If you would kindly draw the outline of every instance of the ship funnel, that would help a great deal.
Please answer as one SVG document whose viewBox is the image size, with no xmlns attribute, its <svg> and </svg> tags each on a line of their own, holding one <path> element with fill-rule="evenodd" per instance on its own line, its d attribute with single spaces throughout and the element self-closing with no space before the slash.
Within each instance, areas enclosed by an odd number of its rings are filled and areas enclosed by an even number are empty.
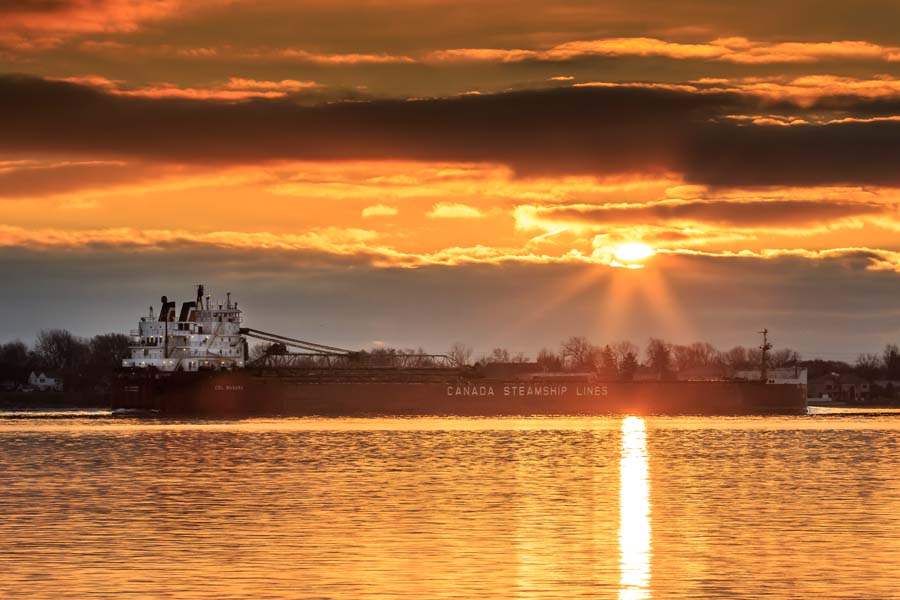
<svg viewBox="0 0 900 600">
<path fill-rule="evenodd" d="M 227 298 L 226 302 L 226 306 L 229 311 L 232 307 L 231 300 L 231 294 L 230 292 L 226 292 L 226 298 Z"/>
</svg>

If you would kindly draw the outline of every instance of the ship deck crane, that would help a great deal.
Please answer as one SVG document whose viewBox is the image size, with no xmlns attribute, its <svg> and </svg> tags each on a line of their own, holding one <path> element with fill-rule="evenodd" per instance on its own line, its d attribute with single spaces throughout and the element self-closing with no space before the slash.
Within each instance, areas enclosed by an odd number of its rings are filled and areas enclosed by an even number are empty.
<svg viewBox="0 0 900 600">
<path fill-rule="evenodd" d="M 441 354 L 425 354 L 400 352 L 383 356 L 375 357 L 364 351 L 356 351 L 295 338 L 251 328 L 241 328 L 240 333 L 244 336 L 273 344 L 270 350 L 261 356 L 249 362 L 246 366 L 284 372 L 292 370 L 335 370 L 422 371 L 437 371 L 441 372 L 458 369 L 449 356 Z M 288 348 L 301 350 L 299 352 L 289 352 Z"/>
<path fill-rule="evenodd" d="M 245 336 L 275 344 L 282 344 L 286 346 L 297 348 L 316 355 L 337 355 L 350 356 L 358 353 L 358 352 L 338 347 L 325 345 L 289 337 L 252 328 L 241 328 L 240 333 Z"/>
</svg>

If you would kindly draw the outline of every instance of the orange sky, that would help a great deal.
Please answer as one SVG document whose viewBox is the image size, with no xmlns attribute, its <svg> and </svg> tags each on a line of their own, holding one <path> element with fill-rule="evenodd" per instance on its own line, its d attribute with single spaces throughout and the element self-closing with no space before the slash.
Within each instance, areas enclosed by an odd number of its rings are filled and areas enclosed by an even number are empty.
<svg viewBox="0 0 900 600">
<path fill-rule="evenodd" d="M 530 330 L 472 334 L 475 345 L 511 345 L 528 352 L 572 333 L 642 337 L 662 322 L 671 337 L 740 341 L 776 315 L 788 342 L 806 351 L 825 344 L 845 353 L 876 347 L 900 335 L 900 315 L 891 300 L 899 290 L 900 41 L 890 24 L 900 19 L 900 7 L 891 2 L 758 2 L 725 10 L 714 0 L 688 0 L 676 9 L 655 0 L 533 2 L 291 2 L 66 0 L 0 5 L 0 268 L 30 294 L 54 294 L 54 273 L 70 260 L 99 286 L 116 285 L 138 303 L 148 284 L 135 281 L 161 254 L 181 263 L 219 252 L 247 271 L 212 261 L 185 281 L 152 279 L 183 288 L 203 277 L 213 285 L 237 285 L 249 270 L 267 274 L 272 285 L 297 285 L 313 270 L 333 287 L 354 286 L 384 270 L 432 271 L 454 290 L 481 268 L 512 279 L 512 268 L 534 269 L 536 286 L 597 287 L 597 300 L 570 312 L 568 321 L 540 321 L 545 307 L 524 305 L 510 322 L 529 323 Z M 362 345 L 384 340 L 443 348 L 452 332 L 478 327 L 488 314 L 481 306 L 444 332 L 424 322 L 400 336 L 372 304 L 359 305 L 373 316 L 341 339 Z M 724 320 L 724 303 L 697 315 L 694 283 L 770 287 L 786 296 L 766 306 L 739 306 Z M 819 276 L 833 304 L 820 318 L 870 319 L 852 333 L 826 335 L 809 318 L 816 300 L 795 287 Z M 45 315 L 11 294 L 0 298 L 18 317 L 0 336 L 32 336 Z M 624 243 L 645 243 L 656 252 L 640 275 L 617 273 L 616 247 Z M 341 317 L 325 293 L 297 328 Z M 114 319 L 90 319 L 91 327 L 121 328 L 141 306 L 117 306 Z M 627 309 L 609 301 L 625 288 L 648 299 Z M 402 294 L 415 297 L 427 276 L 403 277 Z M 534 297 L 565 306 L 566 299 L 545 288 Z M 484 293 L 486 302 L 505 302 L 502 287 Z M 80 330 L 88 325 L 64 321 L 54 323 Z M 869 294 L 862 308 L 853 291 Z M 289 266 L 269 266 L 275 254 Z"/>
</svg>

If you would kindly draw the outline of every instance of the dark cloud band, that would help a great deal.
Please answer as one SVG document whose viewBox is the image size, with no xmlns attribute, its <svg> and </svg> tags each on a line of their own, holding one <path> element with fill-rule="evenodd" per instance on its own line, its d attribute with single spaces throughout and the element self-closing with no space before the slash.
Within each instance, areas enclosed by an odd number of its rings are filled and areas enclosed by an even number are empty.
<svg viewBox="0 0 900 600">
<path fill-rule="evenodd" d="M 763 110 L 763 100 L 735 93 L 705 93 L 666 89 L 624 87 L 533 90 L 490 95 L 418 100 L 386 100 L 302 106 L 288 99 L 234 102 L 126 97 L 78 84 L 21 76 L 0 77 L 0 151 L 9 155 L 62 153 L 110 159 L 133 157 L 158 161 L 192 163 L 251 163 L 285 159 L 304 160 L 400 159 L 498 162 L 508 164 L 522 174 L 608 174 L 678 172 L 689 181 L 717 185 L 813 185 L 843 183 L 900 185 L 900 123 L 887 121 L 790 126 L 739 124 L 720 117 Z"/>
</svg>

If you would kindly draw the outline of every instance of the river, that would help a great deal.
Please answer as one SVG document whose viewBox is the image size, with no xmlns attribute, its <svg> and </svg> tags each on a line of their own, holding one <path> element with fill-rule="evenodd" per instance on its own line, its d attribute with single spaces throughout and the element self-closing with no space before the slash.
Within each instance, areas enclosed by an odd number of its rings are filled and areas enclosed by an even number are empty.
<svg viewBox="0 0 900 600">
<path fill-rule="evenodd" d="M 300 419 L 199 422 L 172 422 L 93 415 L 0 415 L 0 598 L 613 598 L 617 599 L 776 598 L 900 598 L 900 413 L 802 416 L 798 417 L 704 418 L 625 417 L 497 419 Z"/>
</svg>

